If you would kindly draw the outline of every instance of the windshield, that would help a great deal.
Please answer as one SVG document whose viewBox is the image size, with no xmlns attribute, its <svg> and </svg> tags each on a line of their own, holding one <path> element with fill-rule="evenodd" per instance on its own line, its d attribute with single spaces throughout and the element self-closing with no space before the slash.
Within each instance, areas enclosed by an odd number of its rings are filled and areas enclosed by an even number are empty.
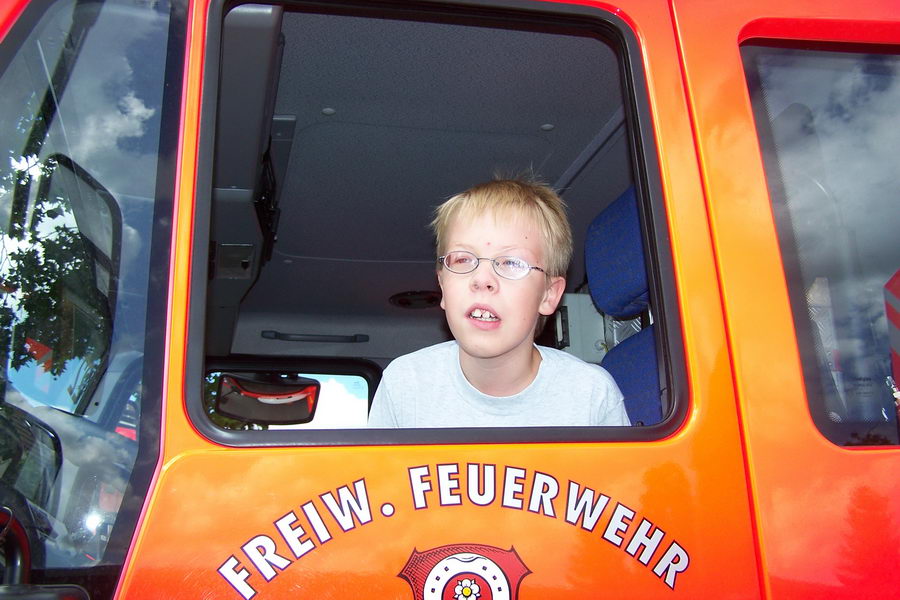
<svg viewBox="0 0 900 600">
<path fill-rule="evenodd" d="M 179 44 L 169 44 L 183 8 L 166 1 L 125 0 L 91 1 L 68 0 L 52 4 L 46 12 L 32 5 L 12 32 L 30 29 L 18 49 L 3 48 L 10 61 L 0 64 L 0 322 L 1 379 L 0 387 L 0 501 L 26 529 L 34 583 L 55 570 L 120 563 L 144 494 L 135 484 L 139 458 L 145 450 L 156 456 L 156 440 L 141 433 L 156 401 L 147 392 L 160 386 L 144 376 L 159 359 L 161 347 L 148 323 L 161 327 L 163 315 L 148 303 L 148 289 L 155 277 L 165 281 L 166 257 L 154 249 L 154 242 L 167 245 L 166 223 L 157 216 L 168 209 L 156 190 L 173 188 L 171 167 L 162 161 L 177 132 L 178 103 L 167 96 L 167 76 L 180 86 Z"/>
</svg>

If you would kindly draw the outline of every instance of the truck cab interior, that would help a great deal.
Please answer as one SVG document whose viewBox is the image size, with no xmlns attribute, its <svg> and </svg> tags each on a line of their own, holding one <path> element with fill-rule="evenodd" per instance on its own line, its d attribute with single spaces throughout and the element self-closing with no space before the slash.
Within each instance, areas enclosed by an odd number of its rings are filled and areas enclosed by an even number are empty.
<svg viewBox="0 0 900 600">
<path fill-rule="evenodd" d="M 205 108 L 215 115 L 215 127 L 205 130 L 212 156 L 201 155 L 198 203 L 208 196 L 208 206 L 198 206 L 195 249 L 210 258 L 193 280 L 205 293 L 203 335 L 204 407 L 215 423 L 215 436 L 235 434 L 223 430 L 270 429 L 265 419 L 228 411 L 220 375 L 227 372 L 251 386 L 284 382 L 289 388 L 297 376 L 351 375 L 365 379 L 366 398 L 329 420 L 329 399 L 321 393 L 314 418 L 292 426 L 315 428 L 362 427 L 381 369 L 398 356 L 451 338 L 440 303 L 433 236 L 428 227 L 434 208 L 452 195 L 494 177 L 533 177 L 555 188 L 567 203 L 575 244 L 563 305 L 538 340 L 599 364 L 614 345 L 639 331 L 641 363 L 621 359 L 637 389 L 627 394 L 632 423 L 646 427 L 661 422 L 670 409 L 659 327 L 654 328 L 660 303 L 659 260 L 648 241 L 662 222 L 647 201 L 655 176 L 641 150 L 648 134 L 637 126 L 642 103 L 640 74 L 631 70 L 626 28 L 580 14 L 546 15 L 527 11 L 455 10 L 420 4 L 374 10 L 337 3 L 324 13 L 319 5 L 239 5 L 223 15 L 221 32 L 210 32 L 207 79 Z"/>
</svg>

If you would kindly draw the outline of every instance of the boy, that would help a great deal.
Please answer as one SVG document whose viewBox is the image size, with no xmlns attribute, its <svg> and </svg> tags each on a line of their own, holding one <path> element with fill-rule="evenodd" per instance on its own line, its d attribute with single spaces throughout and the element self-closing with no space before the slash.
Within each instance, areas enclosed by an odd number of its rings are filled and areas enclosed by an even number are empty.
<svg viewBox="0 0 900 600">
<path fill-rule="evenodd" d="M 572 253 L 572 237 L 563 201 L 547 186 L 519 180 L 499 180 L 481 184 L 446 201 L 438 208 L 432 226 L 437 237 L 438 267 L 437 274 L 448 325 L 455 339 L 399 357 L 386 368 L 375 396 L 369 420 L 369 427 L 498 427 L 568 425 L 630 425 L 622 396 L 611 376 L 599 366 L 591 365 L 561 351 L 534 345 L 538 323 L 555 311 L 565 289 L 565 275 Z"/>
</svg>

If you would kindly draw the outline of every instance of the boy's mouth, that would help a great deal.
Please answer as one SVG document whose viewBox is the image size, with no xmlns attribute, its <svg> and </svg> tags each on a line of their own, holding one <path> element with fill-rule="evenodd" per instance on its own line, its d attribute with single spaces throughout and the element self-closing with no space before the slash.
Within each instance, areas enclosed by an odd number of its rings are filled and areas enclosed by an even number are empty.
<svg viewBox="0 0 900 600">
<path fill-rule="evenodd" d="M 476 308 L 471 310 L 468 317 L 475 320 L 485 322 L 495 322 L 500 321 L 499 317 L 498 317 L 490 311 L 486 309 L 480 308 Z"/>
</svg>

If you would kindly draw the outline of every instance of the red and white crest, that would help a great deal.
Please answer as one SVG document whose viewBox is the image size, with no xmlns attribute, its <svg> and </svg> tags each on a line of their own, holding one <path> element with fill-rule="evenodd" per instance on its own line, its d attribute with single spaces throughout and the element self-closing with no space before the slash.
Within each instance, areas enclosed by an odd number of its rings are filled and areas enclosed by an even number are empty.
<svg viewBox="0 0 900 600">
<path fill-rule="evenodd" d="M 505 550 L 490 546 L 477 544 L 453 544 L 420 552 L 415 549 L 399 575 L 412 586 L 414 600 L 516 600 L 520 582 L 530 571 L 512 548 Z"/>
</svg>

